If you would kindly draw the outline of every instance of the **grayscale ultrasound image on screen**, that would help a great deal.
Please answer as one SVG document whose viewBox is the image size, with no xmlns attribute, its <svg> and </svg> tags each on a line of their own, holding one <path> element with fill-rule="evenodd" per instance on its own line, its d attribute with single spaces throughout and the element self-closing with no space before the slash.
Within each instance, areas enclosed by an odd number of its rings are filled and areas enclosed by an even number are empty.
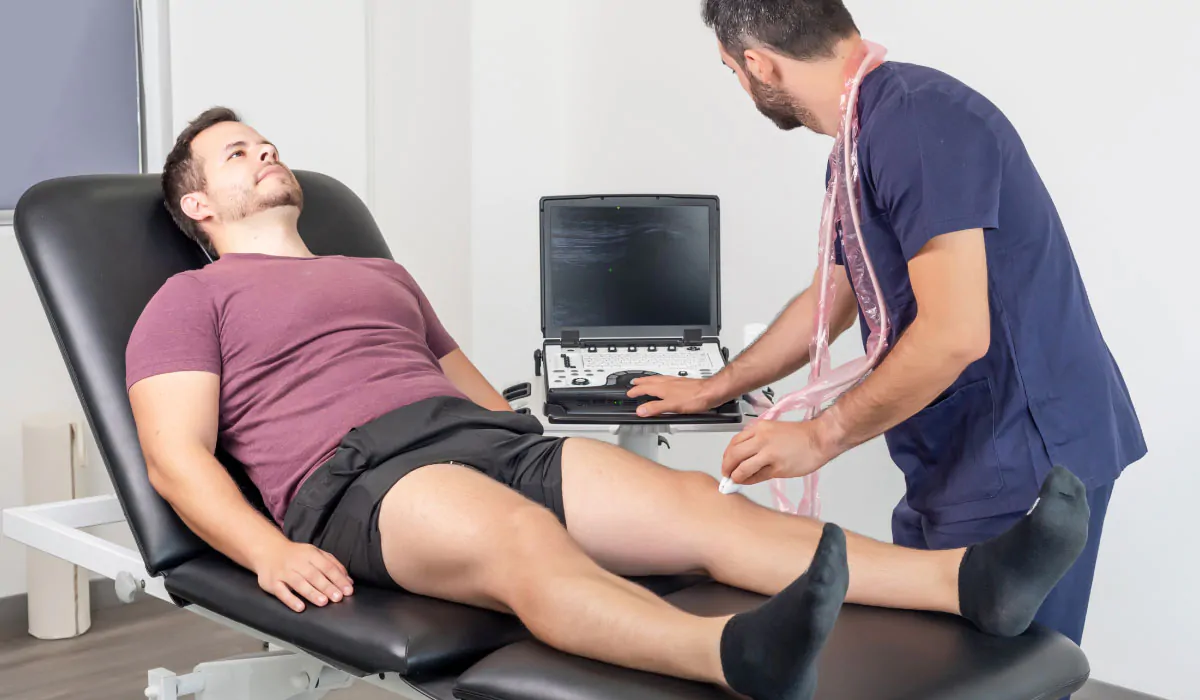
<svg viewBox="0 0 1200 700">
<path fill-rule="evenodd" d="M 709 289 L 711 272 L 709 209 L 703 206 L 621 207 L 614 206 L 554 207 L 549 210 L 549 271 L 552 297 L 549 313 L 551 324 L 558 327 L 629 326 L 701 326 L 713 323 Z"/>
</svg>

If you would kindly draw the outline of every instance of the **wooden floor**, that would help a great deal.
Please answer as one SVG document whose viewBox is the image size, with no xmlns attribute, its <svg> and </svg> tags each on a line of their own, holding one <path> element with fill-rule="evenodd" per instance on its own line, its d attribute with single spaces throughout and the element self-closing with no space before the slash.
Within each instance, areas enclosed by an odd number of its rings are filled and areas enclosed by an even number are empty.
<svg viewBox="0 0 1200 700">
<path fill-rule="evenodd" d="M 216 623 L 152 599 L 132 605 L 95 611 L 91 630 L 75 639 L 44 642 L 22 634 L 0 639 L 0 699 L 9 700 L 128 700 L 144 697 L 147 669 L 162 667 L 183 675 L 201 662 L 242 654 L 262 651 L 262 645 Z M 1138 700 L 1148 697 L 1097 683 L 1090 683 L 1072 700 Z M 330 700 L 395 700 L 395 696 L 360 682 L 350 689 L 333 692 L 326 696 Z"/>
<path fill-rule="evenodd" d="M 148 669 L 163 667 L 180 674 L 190 672 L 198 663 L 262 650 L 261 644 L 223 626 L 156 600 L 148 600 L 134 605 L 95 611 L 90 631 L 77 638 L 59 641 L 41 641 L 26 635 L 0 640 L 0 699 L 9 700 L 130 700 L 143 697 Z M 332 692 L 325 697 L 329 700 L 395 700 L 396 696 L 360 682 L 350 689 Z"/>
</svg>

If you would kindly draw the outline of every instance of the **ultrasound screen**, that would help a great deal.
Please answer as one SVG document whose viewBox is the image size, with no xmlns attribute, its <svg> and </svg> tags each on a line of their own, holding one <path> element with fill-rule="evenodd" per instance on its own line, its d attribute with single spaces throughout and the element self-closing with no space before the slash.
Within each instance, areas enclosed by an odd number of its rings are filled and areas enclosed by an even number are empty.
<svg viewBox="0 0 1200 700">
<path fill-rule="evenodd" d="M 552 295 L 548 321 L 555 327 L 640 326 L 706 326 L 714 323 L 710 295 L 711 266 L 709 208 L 704 206 L 614 206 L 552 207 L 549 211 L 549 272 Z"/>
</svg>

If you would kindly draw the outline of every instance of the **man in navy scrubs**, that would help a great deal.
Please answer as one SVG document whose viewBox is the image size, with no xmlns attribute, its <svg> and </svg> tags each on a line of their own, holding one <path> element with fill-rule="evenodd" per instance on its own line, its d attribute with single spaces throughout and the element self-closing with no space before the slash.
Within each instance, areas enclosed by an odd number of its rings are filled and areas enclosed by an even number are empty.
<svg viewBox="0 0 1200 700">
<path fill-rule="evenodd" d="M 744 484 L 811 473 L 842 453 L 882 433 L 908 487 L 893 515 L 894 542 L 908 547 L 938 549 L 966 546 L 1003 533 L 1035 504 L 1039 486 L 1054 465 L 1065 466 L 1086 484 L 1091 515 L 1088 546 L 1043 605 L 1037 620 L 1080 643 L 1106 509 L 1117 476 L 1147 450 L 1129 392 L 1099 328 L 1055 205 L 1012 123 L 982 95 L 942 72 L 911 64 L 884 62 L 864 77 L 859 95 L 862 236 L 882 287 L 892 326 L 888 352 L 873 373 L 812 422 L 758 422 L 735 437 L 724 454 L 723 473 Z M 842 91 L 867 54 L 857 29 L 842 0 L 705 0 L 704 19 L 717 33 L 721 58 L 764 114 L 782 129 L 804 128 L 833 137 L 837 132 Z M 794 299 L 759 340 L 711 380 L 653 377 L 637 381 L 629 395 L 658 397 L 640 409 L 644 415 L 701 411 L 793 373 L 807 364 L 816 298 L 815 285 Z M 839 263 L 833 333 L 853 325 L 857 306 L 848 276 Z"/>
</svg>

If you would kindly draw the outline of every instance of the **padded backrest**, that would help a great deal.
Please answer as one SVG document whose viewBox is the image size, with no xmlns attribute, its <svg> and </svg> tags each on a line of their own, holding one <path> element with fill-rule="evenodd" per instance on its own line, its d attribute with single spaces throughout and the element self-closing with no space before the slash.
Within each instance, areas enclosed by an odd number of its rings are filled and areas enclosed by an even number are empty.
<svg viewBox="0 0 1200 700">
<path fill-rule="evenodd" d="M 125 349 L 135 323 L 147 303 L 165 281 L 178 272 L 203 266 L 208 261 L 201 250 L 178 230 L 165 209 L 157 175 L 99 175 L 55 179 L 35 185 L 22 196 L 15 210 L 15 234 L 114 486 L 148 570 L 154 576 L 209 549 L 183 523 L 150 485 L 124 383 Z M 304 192 L 305 206 L 299 222 L 300 233 L 313 253 L 388 258 L 392 256 L 367 207 L 350 189 L 328 176 L 302 171 L 296 173 Z"/>
</svg>

